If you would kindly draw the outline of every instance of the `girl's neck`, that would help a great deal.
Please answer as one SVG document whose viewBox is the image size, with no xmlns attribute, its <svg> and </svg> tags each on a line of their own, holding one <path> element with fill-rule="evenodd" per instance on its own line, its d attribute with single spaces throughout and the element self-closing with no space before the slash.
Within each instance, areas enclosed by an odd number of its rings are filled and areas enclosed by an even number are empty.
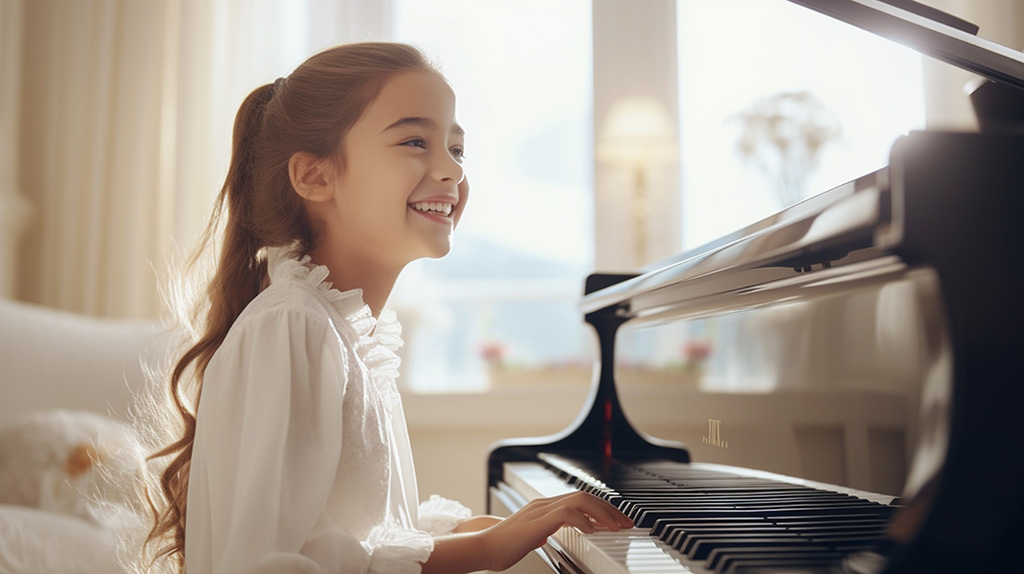
<svg viewBox="0 0 1024 574">
<path fill-rule="evenodd" d="M 343 253 L 322 248 L 313 249 L 310 255 L 313 264 L 326 266 L 329 271 L 326 280 L 332 283 L 333 288 L 343 292 L 354 289 L 361 289 L 363 293 L 363 301 L 369 306 L 374 318 L 379 316 L 389 297 L 402 268 L 392 269 L 357 253 Z"/>
</svg>

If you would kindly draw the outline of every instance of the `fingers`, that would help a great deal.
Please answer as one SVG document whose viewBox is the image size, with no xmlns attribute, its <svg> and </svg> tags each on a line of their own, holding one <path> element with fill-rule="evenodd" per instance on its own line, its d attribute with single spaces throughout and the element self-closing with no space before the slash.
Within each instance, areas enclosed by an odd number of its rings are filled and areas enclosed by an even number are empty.
<svg viewBox="0 0 1024 574">
<path fill-rule="evenodd" d="M 597 532 L 596 524 L 591 518 L 575 509 L 567 507 L 562 507 L 554 512 L 558 514 L 556 521 L 559 526 L 572 526 L 587 534 Z"/>
<path fill-rule="evenodd" d="M 613 506 L 600 498 L 583 492 L 574 492 L 555 497 L 534 500 L 521 510 L 525 517 L 534 516 L 545 516 L 549 519 L 564 520 L 564 524 L 570 524 L 585 532 L 593 532 L 596 526 L 615 531 L 633 526 L 632 521 Z"/>
<path fill-rule="evenodd" d="M 507 518 L 480 532 L 483 547 L 490 560 L 491 570 L 502 570 L 512 565 L 532 550 L 541 546 L 548 537 L 564 526 L 570 526 L 588 534 L 601 530 L 617 531 L 633 526 L 632 521 L 609 503 L 595 496 L 582 492 L 574 492 L 554 497 L 535 499 Z"/>
</svg>

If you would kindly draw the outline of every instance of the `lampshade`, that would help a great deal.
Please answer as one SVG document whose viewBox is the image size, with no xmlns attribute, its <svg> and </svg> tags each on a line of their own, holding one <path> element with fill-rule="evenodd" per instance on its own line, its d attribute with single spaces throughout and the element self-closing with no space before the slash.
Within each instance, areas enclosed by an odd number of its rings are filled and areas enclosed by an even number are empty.
<svg viewBox="0 0 1024 574">
<path fill-rule="evenodd" d="M 674 133 L 672 122 L 667 112 L 660 102 L 651 97 L 632 96 L 621 98 L 614 103 L 601 129 L 596 148 L 597 159 L 602 162 L 631 167 L 647 167 L 675 161 L 678 147 Z"/>
</svg>

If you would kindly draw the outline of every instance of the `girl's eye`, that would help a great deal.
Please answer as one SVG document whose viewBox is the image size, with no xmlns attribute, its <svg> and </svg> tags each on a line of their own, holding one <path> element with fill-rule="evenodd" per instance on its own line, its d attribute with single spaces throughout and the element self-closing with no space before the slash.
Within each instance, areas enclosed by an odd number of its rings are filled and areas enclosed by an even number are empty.
<svg viewBox="0 0 1024 574">
<path fill-rule="evenodd" d="M 414 138 L 416 139 L 407 140 L 400 145 L 423 148 L 424 149 L 426 148 L 426 144 L 425 140 L 418 138 Z"/>
<path fill-rule="evenodd" d="M 466 157 L 465 153 L 465 149 L 461 146 L 456 146 L 452 148 L 451 147 L 450 152 L 452 156 L 461 161 Z"/>
</svg>

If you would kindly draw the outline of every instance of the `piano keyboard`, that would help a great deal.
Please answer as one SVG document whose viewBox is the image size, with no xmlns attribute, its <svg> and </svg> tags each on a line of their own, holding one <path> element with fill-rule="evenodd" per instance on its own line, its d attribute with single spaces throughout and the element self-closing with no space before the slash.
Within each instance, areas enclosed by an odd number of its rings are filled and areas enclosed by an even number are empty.
<svg viewBox="0 0 1024 574">
<path fill-rule="evenodd" d="M 658 460 L 635 462 L 616 461 L 606 469 L 595 469 L 593 464 L 549 454 L 541 454 L 544 463 L 506 462 L 501 496 L 523 504 L 531 498 L 552 496 L 578 489 L 587 491 L 611 502 L 635 521 L 635 529 L 586 535 L 573 528 L 563 528 L 552 537 L 552 545 L 563 560 L 568 559 L 576 570 L 593 574 L 646 573 L 736 574 L 837 572 L 832 568 L 845 559 L 869 566 L 859 571 L 870 572 L 879 558 L 871 550 L 884 542 L 886 523 L 895 508 L 892 497 L 753 470 L 703 463 L 684 464 Z"/>
</svg>

